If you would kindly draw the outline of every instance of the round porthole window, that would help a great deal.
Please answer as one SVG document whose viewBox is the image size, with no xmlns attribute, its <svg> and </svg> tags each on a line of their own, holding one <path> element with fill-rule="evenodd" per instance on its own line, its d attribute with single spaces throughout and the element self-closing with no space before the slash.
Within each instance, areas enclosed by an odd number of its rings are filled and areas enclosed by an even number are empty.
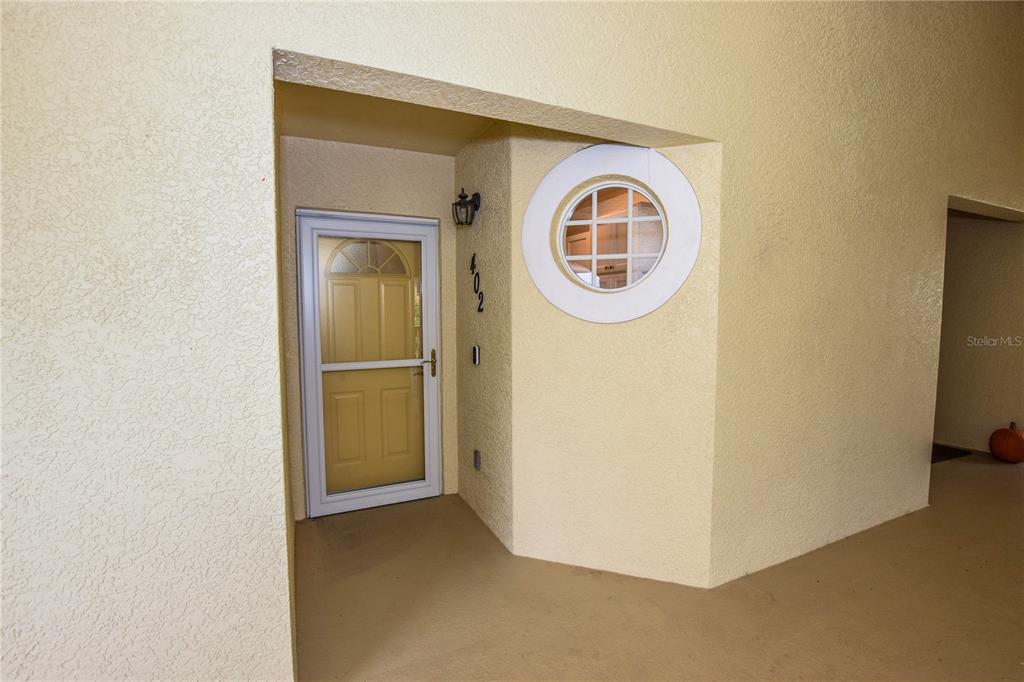
<svg viewBox="0 0 1024 682">
<path fill-rule="evenodd" d="M 530 275 L 539 290 L 552 304 L 580 319 L 605 323 L 626 321 L 648 314 L 665 303 L 681 286 L 695 265 L 700 242 L 700 213 L 696 195 L 683 173 L 663 155 L 651 149 L 610 144 L 588 147 L 563 160 L 544 177 L 528 205 L 523 224 L 523 252 Z"/>
<path fill-rule="evenodd" d="M 561 217 L 557 243 L 560 247 L 557 255 L 570 281 L 598 292 L 617 291 L 636 285 L 655 268 L 662 255 L 666 241 L 664 215 L 652 191 L 622 179 L 588 187 L 582 194 L 574 193 Z"/>
</svg>

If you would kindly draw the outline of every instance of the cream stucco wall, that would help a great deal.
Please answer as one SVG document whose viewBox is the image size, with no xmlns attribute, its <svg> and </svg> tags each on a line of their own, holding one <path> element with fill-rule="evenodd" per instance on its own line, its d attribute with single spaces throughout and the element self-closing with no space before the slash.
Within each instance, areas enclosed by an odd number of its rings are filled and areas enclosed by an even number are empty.
<svg viewBox="0 0 1024 682">
<path fill-rule="evenodd" d="M 663 308 L 641 319 L 614 325 L 600 325 L 577 320 L 549 304 L 532 283 L 523 260 L 521 229 L 527 204 L 543 176 L 562 159 L 598 140 L 524 125 L 496 124 L 456 155 L 456 187 L 482 191 L 485 203 L 474 226 L 457 229 L 460 465 L 460 493 L 508 548 L 521 555 L 703 586 L 708 585 L 710 556 L 711 464 L 713 458 L 720 165 L 720 146 L 713 143 L 661 150 L 690 177 L 701 203 L 703 221 L 701 259 L 683 288 Z M 475 253 L 486 305 L 479 314 L 468 266 Z M 468 350 L 476 343 L 482 348 L 482 365 L 473 368 Z M 484 465 L 479 472 L 472 468 L 472 450 L 480 449 Z"/>
<path fill-rule="evenodd" d="M 2 24 L 3 346 L 3 679 L 288 679 L 293 674 L 291 642 L 278 337 L 272 96 L 268 48 L 215 38 L 216 13 L 155 7 L 4 4 Z"/>
<path fill-rule="evenodd" d="M 154 677 L 171 668 L 184 677 L 286 678 L 291 675 L 278 336 L 271 51 L 274 47 L 387 69 L 687 133 L 722 142 L 722 205 L 710 577 L 713 584 L 774 563 L 925 504 L 937 367 L 946 196 L 954 194 L 1024 209 L 1024 143 L 1020 135 L 1024 85 L 1024 7 L 1020 3 L 800 4 L 7 4 L 3 6 L 3 677 Z M 643 40 L 623 44 L 623 26 Z"/>
<path fill-rule="evenodd" d="M 512 428 L 513 421 L 511 296 L 512 286 L 510 271 L 512 228 L 510 221 L 510 141 L 508 124 L 496 123 L 457 153 L 455 163 L 455 185 L 470 194 L 478 190 L 482 195 L 481 208 L 472 226 L 457 227 L 457 256 L 455 268 L 458 316 L 459 438 L 459 490 L 462 497 L 506 546 L 512 548 L 513 523 Z M 478 302 L 469 268 L 473 253 L 480 273 L 481 288 L 485 295 L 483 312 L 477 312 Z M 472 345 L 481 346 L 481 365 L 473 366 L 471 360 Z M 478 472 L 473 465 L 474 449 L 481 451 L 482 465 Z"/>
<path fill-rule="evenodd" d="M 937 443 L 988 452 L 988 438 L 994 430 L 1007 427 L 1011 420 L 1024 426 L 1024 224 L 950 215 L 947 226 L 945 268 L 942 305 L 941 344 L 935 417 L 934 439 Z"/>
<path fill-rule="evenodd" d="M 521 227 L 526 208 L 536 186 L 554 165 L 589 142 L 538 128 L 514 126 L 512 142 L 512 238 L 515 552 L 524 555 L 698 586 L 708 585 L 714 428 L 721 146 L 712 143 L 659 150 L 684 172 L 699 197 L 702 221 L 700 254 L 694 270 L 678 292 L 661 308 L 642 318 L 618 324 L 596 324 L 573 318 L 547 302 L 531 280 L 522 255 Z"/>
<path fill-rule="evenodd" d="M 455 230 L 449 213 L 455 160 L 450 156 L 286 136 L 280 138 L 278 164 L 281 233 L 279 245 L 281 266 L 282 317 L 287 441 L 292 510 L 295 520 L 306 517 L 299 353 L 295 223 L 295 209 L 299 207 L 382 213 L 436 218 L 440 220 L 439 245 L 441 300 L 441 334 L 440 365 L 442 408 L 442 452 L 444 493 L 455 493 L 458 489 L 458 436 L 456 387 L 455 300 Z"/>
<path fill-rule="evenodd" d="M 746 7 L 747 28 L 718 37 L 733 49 L 708 51 L 697 63 L 715 62 L 743 83 L 730 82 L 728 95 L 692 105 L 701 110 L 715 100 L 722 117 L 702 131 L 724 142 L 723 221 L 712 543 L 712 582 L 716 584 L 772 564 L 926 505 L 938 354 L 946 204 L 950 193 L 1020 208 L 1024 202 L 1024 43 L 1020 39 L 1024 5 L 795 5 Z"/>
</svg>

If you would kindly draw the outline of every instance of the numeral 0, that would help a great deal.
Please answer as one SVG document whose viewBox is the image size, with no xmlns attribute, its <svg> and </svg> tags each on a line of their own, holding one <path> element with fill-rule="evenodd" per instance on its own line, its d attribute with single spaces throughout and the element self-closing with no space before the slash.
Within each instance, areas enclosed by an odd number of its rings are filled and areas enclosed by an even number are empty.
<svg viewBox="0 0 1024 682">
<path fill-rule="evenodd" d="M 484 307 L 484 294 L 481 290 L 481 279 L 480 274 L 477 268 L 476 259 L 476 254 L 474 253 L 471 259 L 469 270 L 473 275 L 473 289 L 477 296 L 478 300 L 477 312 L 483 312 Z"/>
</svg>

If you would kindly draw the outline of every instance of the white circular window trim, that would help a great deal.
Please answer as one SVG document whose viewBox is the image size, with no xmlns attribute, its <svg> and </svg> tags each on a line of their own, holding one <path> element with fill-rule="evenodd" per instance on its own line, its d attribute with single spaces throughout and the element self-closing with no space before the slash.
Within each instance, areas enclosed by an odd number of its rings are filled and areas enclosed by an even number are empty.
<svg viewBox="0 0 1024 682">
<path fill-rule="evenodd" d="M 697 197 L 685 175 L 663 155 L 652 149 L 611 144 L 603 144 L 586 148 L 561 161 L 543 178 L 528 205 L 523 222 L 522 237 L 523 254 L 530 276 L 540 292 L 553 305 L 579 319 L 600 323 L 617 323 L 639 318 L 659 308 L 682 286 L 695 265 L 700 245 L 701 221 Z M 560 262 L 552 252 L 552 221 L 556 219 L 560 236 L 562 219 L 560 208 L 569 193 L 592 181 L 595 187 L 605 175 L 632 178 L 654 192 L 663 212 L 664 245 L 662 255 L 655 268 L 633 286 L 617 290 L 598 291 L 580 286 L 567 277 Z"/>
</svg>

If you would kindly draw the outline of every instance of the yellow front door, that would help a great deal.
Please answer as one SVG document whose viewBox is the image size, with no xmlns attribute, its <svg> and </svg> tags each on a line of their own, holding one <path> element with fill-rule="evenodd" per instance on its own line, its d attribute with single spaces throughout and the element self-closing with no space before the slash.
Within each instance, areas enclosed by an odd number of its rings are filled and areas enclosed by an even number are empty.
<svg viewBox="0 0 1024 682">
<path fill-rule="evenodd" d="M 423 443 L 422 369 L 390 368 L 331 372 L 323 375 L 324 432 L 326 485 L 329 494 L 423 479 L 425 473 Z"/>
<path fill-rule="evenodd" d="M 421 358 L 422 344 L 420 242 L 320 237 L 318 241 L 322 404 L 323 414 L 323 450 L 326 493 L 331 494 L 421 480 L 425 474 L 423 365 L 408 366 L 408 361 Z M 389 367 L 387 361 L 406 361 L 407 366 Z M 355 367 L 347 363 L 370 363 Z"/>
</svg>

